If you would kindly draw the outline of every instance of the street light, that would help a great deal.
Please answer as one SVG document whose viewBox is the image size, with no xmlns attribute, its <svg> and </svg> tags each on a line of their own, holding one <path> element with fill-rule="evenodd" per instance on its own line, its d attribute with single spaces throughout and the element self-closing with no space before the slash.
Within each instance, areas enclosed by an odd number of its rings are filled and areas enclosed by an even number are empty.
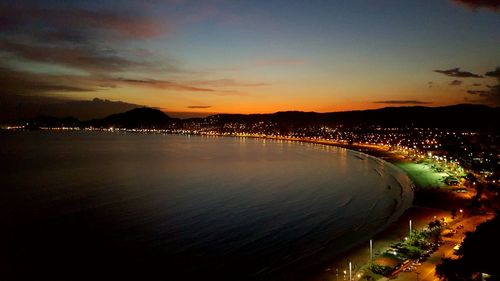
<svg viewBox="0 0 500 281">
<path fill-rule="evenodd" d="M 349 262 L 349 281 L 352 281 L 352 264 L 353 263 Z"/>
<path fill-rule="evenodd" d="M 370 239 L 370 263 L 373 263 L 373 241 L 374 240 Z"/>
</svg>

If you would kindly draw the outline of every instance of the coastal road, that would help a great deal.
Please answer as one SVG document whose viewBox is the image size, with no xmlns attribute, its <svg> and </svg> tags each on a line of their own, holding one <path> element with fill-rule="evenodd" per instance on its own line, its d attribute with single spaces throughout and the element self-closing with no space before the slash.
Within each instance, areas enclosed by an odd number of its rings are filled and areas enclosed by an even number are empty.
<svg viewBox="0 0 500 281">
<path fill-rule="evenodd" d="M 472 216 L 467 216 L 453 220 L 448 226 L 452 229 L 456 229 L 460 225 L 465 226 L 461 229 L 458 229 L 456 234 L 450 237 L 443 237 L 443 242 L 439 249 L 435 252 L 419 266 L 415 269 L 409 272 L 400 272 L 393 280 L 404 281 L 417 280 L 417 272 L 419 281 L 435 281 L 439 280 L 435 275 L 435 266 L 440 263 L 443 257 L 450 258 L 457 258 L 454 254 L 454 246 L 462 242 L 466 232 L 474 231 L 475 227 L 485 221 L 491 219 L 494 215 L 476 215 Z"/>
</svg>

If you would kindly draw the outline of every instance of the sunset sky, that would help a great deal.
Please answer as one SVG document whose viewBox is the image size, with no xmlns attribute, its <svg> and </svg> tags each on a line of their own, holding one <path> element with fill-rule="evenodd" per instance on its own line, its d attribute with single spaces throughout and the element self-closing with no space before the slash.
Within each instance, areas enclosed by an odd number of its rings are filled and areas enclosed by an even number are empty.
<svg viewBox="0 0 500 281">
<path fill-rule="evenodd" d="M 481 103 L 498 106 L 500 97 L 500 1 L 407 0 L 215 1 L 152 0 L 144 1 L 7 1 L 0 3 L 0 119 L 6 119 L 38 114 L 71 115 L 84 119 L 96 117 L 141 105 L 159 108 L 171 115 L 184 117 L 216 113 L 264 113 L 288 110 L 314 111 L 323 112 L 407 105 L 422 105 L 435 106 L 462 103 Z"/>
</svg>

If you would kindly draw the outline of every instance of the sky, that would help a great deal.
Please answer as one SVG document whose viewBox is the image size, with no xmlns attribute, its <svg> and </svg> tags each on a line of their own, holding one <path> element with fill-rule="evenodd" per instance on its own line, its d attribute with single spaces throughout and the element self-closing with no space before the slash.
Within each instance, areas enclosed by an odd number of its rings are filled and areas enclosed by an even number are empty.
<svg viewBox="0 0 500 281">
<path fill-rule="evenodd" d="M 155 107 L 177 117 L 203 116 L 215 113 L 266 113 L 290 110 L 325 112 L 379 108 L 389 106 L 438 106 L 465 103 L 479 103 L 494 106 L 500 106 L 500 0 L 341 0 L 279 1 L 211 0 L 197 1 L 179 0 L 109 1 L 105 0 L 93 1 L 4 0 L 0 4 L 0 120 L 40 115 L 73 116 L 83 119 L 95 118 L 141 106 Z"/>
</svg>

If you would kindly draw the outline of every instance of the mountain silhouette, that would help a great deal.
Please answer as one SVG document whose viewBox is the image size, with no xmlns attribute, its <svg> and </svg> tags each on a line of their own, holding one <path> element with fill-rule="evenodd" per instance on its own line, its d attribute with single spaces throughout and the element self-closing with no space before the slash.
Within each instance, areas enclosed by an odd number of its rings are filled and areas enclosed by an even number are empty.
<svg viewBox="0 0 500 281">
<path fill-rule="evenodd" d="M 176 119 L 170 117 L 163 112 L 157 109 L 143 107 L 141 108 L 136 108 L 129 111 L 123 113 L 113 114 L 104 118 L 100 119 L 95 119 L 82 123 L 86 126 L 101 127 L 132 128 L 158 128 L 156 129 L 167 128 Z"/>
<path fill-rule="evenodd" d="M 461 104 L 452 106 L 434 107 L 415 106 L 407 107 L 389 107 L 378 109 L 324 113 L 293 111 L 278 112 L 270 114 L 220 114 L 209 116 L 205 118 L 196 118 L 184 119 L 172 118 L 160 110 L 146 107 L 136 108 L 123 113 L 113 114 L 101 119 L 95 119 L 83 122 L 71 117 L 62 118 L 43 116 L 11 122 L 8 124 L 25 125 L 29 128 L 46 127 L 59 127 L 64 126 L 71 127 L 120 128 L 165 129 L 170 128 L 174 129 L 213 126 L 214 128 L 223 126 L 230 123 L 253 124 L 260 122 L 267 122 L 275 124 L 281 129 L 286 130 L 309 126 L 323 126 L 370 127 L 374 126 L 387 127 L 451 128 L 476 129 L 490 129 L 497 130 L 496 120 L 500 120 L 500 108 L 474 104 Z"/>
</svg>

